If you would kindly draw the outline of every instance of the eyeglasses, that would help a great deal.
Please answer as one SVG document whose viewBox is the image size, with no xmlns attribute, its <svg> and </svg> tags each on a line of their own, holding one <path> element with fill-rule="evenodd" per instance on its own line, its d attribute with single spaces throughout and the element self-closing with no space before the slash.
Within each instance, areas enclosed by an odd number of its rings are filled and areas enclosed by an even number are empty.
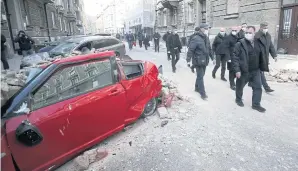
<svg viewBox="0 0 298 171">
<path fill-rule="evenodd" d="M 237 32 L 237 30 L 233 30 L 231 31 Z"/>
<path fill-rule="evenodd" d="M 246 32 L 244 33 L 247 34 L 252 34 L 254 33 Z"/>
</svg>

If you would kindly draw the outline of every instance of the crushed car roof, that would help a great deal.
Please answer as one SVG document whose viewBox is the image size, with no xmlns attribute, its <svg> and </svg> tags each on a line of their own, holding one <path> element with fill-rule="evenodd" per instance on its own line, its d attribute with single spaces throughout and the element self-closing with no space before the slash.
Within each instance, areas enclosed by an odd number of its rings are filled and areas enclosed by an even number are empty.
<svg viewBox="0 0 298 171">
<path fill-rule="evenodd" d="M 78 61 L 82 61 L 92 59 L 103 58 L 108 57 L 115 56 L 115 53 L 112 51 L 108 51 L 104 52 L 101 52 L 95 53 L 84 55 L 74 56 L 60 59 L 53 62 L 53 64 L 58 64 L 74 62 Z"/>
<path fill-rule="evenodd" d="M 76 37 L 68 39 L 67 42 L 81 43 L 82 42 L 90 41 L 109 38 L 115 39 L 114 37 L 110 36 L 84 36 L 82 37 Z"/>
</svg>

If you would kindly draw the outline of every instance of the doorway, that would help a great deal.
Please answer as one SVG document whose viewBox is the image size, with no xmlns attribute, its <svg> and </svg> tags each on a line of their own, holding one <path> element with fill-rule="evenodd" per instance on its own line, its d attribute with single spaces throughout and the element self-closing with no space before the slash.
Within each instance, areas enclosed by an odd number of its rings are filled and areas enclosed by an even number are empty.
<svg viewBox="0 0 298 171">
<path fill-rule="evenodd" d="M 288 54 L 298 55 L 298 3 L 296 6 L 296 4 L 292 6 L 283 7 L 281 10 L 280 29 L 279 33 L 278 48 L 282 48 L 285 49 Z"/>
</svg>

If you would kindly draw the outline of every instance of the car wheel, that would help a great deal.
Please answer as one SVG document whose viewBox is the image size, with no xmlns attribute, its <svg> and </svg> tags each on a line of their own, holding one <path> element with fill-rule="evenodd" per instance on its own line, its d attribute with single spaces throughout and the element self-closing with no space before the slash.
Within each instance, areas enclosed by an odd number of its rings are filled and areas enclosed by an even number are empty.
<svg viewBox="0 0 298 171">
<path fill-rule="evenodd" d="M 142 112 L 142 117 L 147 117 L 152 115 L 155 111 L 157 107 L 157 100 L 156 98 L 152 98 L 145 106 L 143 113 Z"/>
</svg>

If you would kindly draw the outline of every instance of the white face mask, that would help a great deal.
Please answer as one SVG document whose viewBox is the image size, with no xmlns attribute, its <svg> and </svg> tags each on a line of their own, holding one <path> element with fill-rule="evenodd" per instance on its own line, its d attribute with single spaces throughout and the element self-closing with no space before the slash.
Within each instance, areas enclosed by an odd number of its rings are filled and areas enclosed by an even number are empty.
<svg viewBox="0 0 298 171">
<path fill-rule="evenodd" d="M 179 32 L 175 31 L 174 30 L 174 34 L 177 34 Z"/>
<path fill-rule="evenodd" d="M 236 35 L 238 33 L 235 31 L 230 32 L 233 34 L 231 35 Z"/>
<path fill-rule="evenodd" d="M 204 33 L 206 35 L 210 34 L 209 33 L 209 30 L 205 30 Z"/>
<path fill-rule="evenodd" d="M 265 33 L 265 35 L 268 31 L 268 29 L 263 29 L 263 33 Z"/>
<path fill-rule="evenodd" d="M 253 39 L 253 34 L 245 34 L 245 38 L 250 41 Z"/>
<path fill-rule="evenodd" d="M 220 32 L 220 33 L 222 36 L 225 35 L 225 32 Z"/>
</svg>

